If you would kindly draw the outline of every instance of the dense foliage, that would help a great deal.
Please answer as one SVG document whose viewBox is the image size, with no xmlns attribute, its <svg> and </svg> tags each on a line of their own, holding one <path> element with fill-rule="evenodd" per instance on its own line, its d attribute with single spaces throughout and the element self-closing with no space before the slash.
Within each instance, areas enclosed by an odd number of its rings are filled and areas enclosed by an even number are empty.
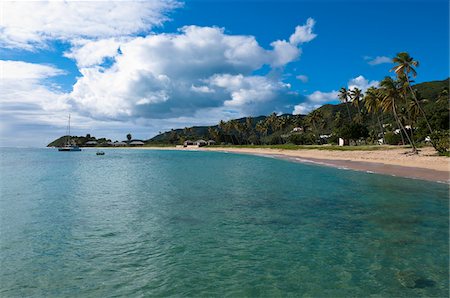
<svg viewBox="0 0 450 298">
<path fill-rule="evenodd" d="M 161 133 L 147 142 L 149 144 L 180 144 L 187 140 L 212 139 L 218 144 L 247 145 L 272 145 L 288 143 L 298 145 L 322 144 L 327 143 L 336 144 L 339 138 L 348 139 L 352 145 L 382 143 L 396 145 L 411 144 L 415 151 L 417 143 L 424 143 L 429 139 L 440 153 L 448 152 L 449 108 L 448 92 L 449 80 L 437 81 L 422 83 L 410 87 L 404 77 L 400 76 L 399 80 L 387 77 L 381 82 L 379 88 L 369 88 L 364 95 L 359 89 L 350 90 L 341 88 L 339 97 L 342 103 L 335 105 L 327 104 L 313 111 L 307 115 L 290 115 L 292 114 L 262 116 L 254 118 L 250 117 L 225 121 L 221 121 L 218 125 L 186 128 Z"/>
</svg>

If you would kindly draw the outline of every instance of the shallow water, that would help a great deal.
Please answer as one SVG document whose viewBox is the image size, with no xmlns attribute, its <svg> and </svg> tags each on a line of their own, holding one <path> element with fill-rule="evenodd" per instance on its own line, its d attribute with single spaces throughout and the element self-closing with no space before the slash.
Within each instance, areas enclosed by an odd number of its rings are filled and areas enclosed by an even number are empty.
<svg viewBox="0 0 450 298">
<path fill-rule="evenodd" d="M 0 297 L 32 296 L 58 297 L 67 296 L 275 296 L 373 296 L 378 297 L 447 296 L 449 288 L 449 228 L 448 185 L 297 163 L 262 157 L 221 153 L 137 150 L 106 150 L 106 156 L 95 156 L 95 149 L 78 152 L 58 152 L 53 149 L 2 149 L 0 153 L 1 166 L 0 183 Z"/>
</svg>

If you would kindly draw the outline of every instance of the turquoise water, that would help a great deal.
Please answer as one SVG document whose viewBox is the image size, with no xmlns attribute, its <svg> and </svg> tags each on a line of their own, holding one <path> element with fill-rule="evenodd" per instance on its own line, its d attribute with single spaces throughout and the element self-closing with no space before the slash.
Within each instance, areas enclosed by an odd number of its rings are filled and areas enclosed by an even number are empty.
<svg viewBox="0 0 450 298">
<path fill-rule="evenodd" d="M 428 296 L 447 297 L 449 288 L 449 227 L 448 186 L 443 184 L 349 171 L 253 156 L 208 152 L 191 152 L 132 150 L 107 150 L 105 156 L 95 156 L 95 150 L 66 153 L 48 149 L 4 149 L 0 150 L 1 169 L 0 184 L 0 246 L 0 297 L 126 296 L 265 296 L 346 297 L 350 296 L 399 297 Z"/>
</svg>

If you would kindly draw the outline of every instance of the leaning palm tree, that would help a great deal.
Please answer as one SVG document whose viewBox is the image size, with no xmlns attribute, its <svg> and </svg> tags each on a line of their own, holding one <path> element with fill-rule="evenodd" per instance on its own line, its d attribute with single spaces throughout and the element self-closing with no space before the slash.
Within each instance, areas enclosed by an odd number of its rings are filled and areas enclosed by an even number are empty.
<svg viewBox="0 0 450 298">
<path fill-rule="evenodd" d="M 386 77 L 380 84 L 382 94 L 382 98 L 381 107 L 384 112 L 392 112 L 395 119 L 398 125 L 405 135 L 407 137 L 408 141 L 412 147 L 412 153 L 418 154 L 417 149 L 414 143 L 411 139 L 401 121 L 398 114 L 398 101 L 402 98 L 398 86 L 398 82 L 394 81 L 391 77 Z"/>
<path fill-rule="evenodd" d="M 338 97 L 341 102 L 344 103 L 347 109 L 348 114 L 350 121 L 351 123 L 352 121 L 352 119 L 350 111 L 348 105 L 349 100 L 350 96 L 349 90 L 347 88 L 343 87 L 339 90 L 339 92 Z"/>
<path fill-rule="evenodd" d="M 418 76 L 415 68 L 419 66 L 419 61 L 415 60 L 406 52 L 401 52 L 396 55 L 391 61 L 396 65 L 390 70 L 395 72 L 398 78 L 400 78 L 403 76 L 407 83 L 406 85 L 410 91 L 412 97 L 416 103 L 421 113 L 424 118 L 430 133 L 430 135 L 433 131 L 427 117 L 418 100 L 414 90 L 412 89 L 411 82 L 409 78 L 410 73 L 414 77 Z"/>
</svg>

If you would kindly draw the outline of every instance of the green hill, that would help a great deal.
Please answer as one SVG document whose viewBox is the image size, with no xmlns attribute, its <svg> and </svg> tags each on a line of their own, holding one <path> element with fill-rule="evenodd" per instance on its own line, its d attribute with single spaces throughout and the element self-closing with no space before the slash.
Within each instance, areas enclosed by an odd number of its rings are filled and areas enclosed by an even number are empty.
<svg viewBox="0 0 450 298">
<path fill-rule="evenodd" d="M 99 147 L 100 146 L 107 143 L 111 141 L 110 139 L 102 138 L 96 139 L 98 138 L 93 137 L 88 134 L 89 135 L 83 136 L 70 136 L 70 140 L 79 146 L 86 146 L 86 143 L 90 141 L 96 141 Z M 46 146 L 49 147 L 60 147 L 64 146 L 67 143 L 69 136 L 67 135 L 59 138 L 53 141 Z"/>
</svg>

